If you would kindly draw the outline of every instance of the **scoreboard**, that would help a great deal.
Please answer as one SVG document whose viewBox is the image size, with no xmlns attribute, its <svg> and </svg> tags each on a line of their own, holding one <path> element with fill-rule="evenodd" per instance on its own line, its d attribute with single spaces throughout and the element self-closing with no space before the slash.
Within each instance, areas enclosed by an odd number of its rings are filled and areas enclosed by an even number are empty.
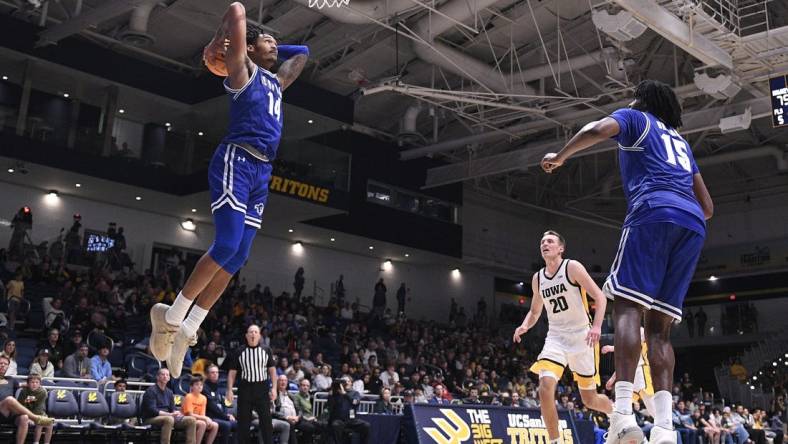
<svg viewBox="0 0 788 444">
<path fill-rule="evenodd" d="M 772 114 L 773 126 L 776 127 L 788 126 L 788 74 L 770 79 L 770 92 L 772 104 Z"/>
</svg>

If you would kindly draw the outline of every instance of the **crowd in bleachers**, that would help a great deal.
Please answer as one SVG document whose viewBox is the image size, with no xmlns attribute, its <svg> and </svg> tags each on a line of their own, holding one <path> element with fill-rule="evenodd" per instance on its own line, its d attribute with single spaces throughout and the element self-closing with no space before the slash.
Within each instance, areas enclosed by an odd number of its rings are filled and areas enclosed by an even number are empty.
<svg viewBox="0 0 788 444">
<path fill-rule="evenodd" d="M 267 286 L 246 287 L 241 276 L 234 280 L 205 320 L 198 334 L 198 343 L 185 358 L 186 376 L 166 384 L 173 393 L 173 414 L 182 407 L 178 404 L 190 390 L 190 374 L 205 376 L 203 393 L 217 410 L 208 409 L 220 440 L 230 435 L 234 418 L 223 404 L 225 374 L 228 357 L 240 344 L 245 326 L 254 323 L 261 327 L 263 344 L 270 347 L 277 358 L 277 373 L 294 398 L 306 383 L 309 403 L 300 402 L 299 415 L 319 418 L 325 399 L 320 393 L 328 392 L 337 379 L 360 396 L 366 411 L 397 414 L 409 402 L 489 404 L 537 408 L 539 404 L 534 378 L 526 372 L 542 345 L 538 334 L 526 335 L 524 347 L 511 344 L 510 331 L 488 327 L 485 305 L 480 304 L 471 316 L 453 302 L 447 305 L 448 323 L 420 322 L 389 310 L 366 310 L 357 300 L 351 303 L 343 292 L 334 296 L 327 306 L 317 306 L 311 298 L 283 291 L 275 295 Z M 138 273 L 128 267 L 72 267 L 45 257 L 40 260 L 26 259 L 21 263 L 9 263 L 0 251 L 1 312 L 6 314 L 0 333 L 4 337 L 2 355 L 10 360 L 5 376 L 36 374 L 45 378 L 62 377 L 95 381 L 70 399 L 75 382 L 44 379 L 44 387 L 66 387 L 49 391 L 47 407 L 66 402 L 71 406 L 64 418 L 86 416 L 80 407 L 90 409 L 94 403 L 106 404 L 97 413 L 122 412 L 126 417 L 96 422 L 95 428 L 123 425 L 146 431 L 142 392 L 132 389 L 125 403 L 139 403 L 136 410 L 116 401 L 119 393 L 141 381 L 153 385 L 159 376 L 159 363 L 147 355 L 148 309 L 157 302 L 172 303 L 180 284 L 171 282 L 172 273 Z M 755 444 L 782 443 L 782 405 L 775 405 L 769 415 L 762 411 L 748 412 L 736 405 L 729 412 L 708 393 L 698 392 L 686 374 L 675 387 L 675 422 L 687 444 L 729 442 L 744 444 L 742 429 Z M 559 405 L 604 429 L 607 419 L 586 409 L 568 377 L 559 386 Z M 283 415 L 278 433 L 289 433 L 289 423 Z M 644 428 L 649 429 L 650 419 L 644 411 L 639 417 Z M 213 432 L 206 421 L 203 432 L 209 438 Z M 105 402 L 97 401 L 88 393 L 99 393 Z M 381 291 L 379 286 L 370 284 L 370 293 Z"/>
</svg>

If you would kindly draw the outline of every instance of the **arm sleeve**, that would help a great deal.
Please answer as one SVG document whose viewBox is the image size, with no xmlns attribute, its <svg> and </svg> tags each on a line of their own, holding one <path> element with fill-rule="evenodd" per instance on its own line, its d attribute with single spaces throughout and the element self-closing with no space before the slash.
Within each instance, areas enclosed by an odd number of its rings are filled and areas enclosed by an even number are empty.
<svg viewBox="0 0 788 444">
<path fill-rule="evenodd" d="M 302 54 L 309 55 L 309 47 L 302 45 L 278 45 L 277 48 L 278 56 L 278 60 L 285 61 L 297 55 Z M 297 276 L 296 281 L 299 280 Z"/>
<path fill-rule="evenodd" d="M 646 119 L 642 112 L 628 108 L 623 108 L 615 111 L 609 116 L 615 120 L 619 125 L 620 130 L 618 134 L 612 138 L 625 147 L 630 147 L 635 145 L 635 143 L 640 137 L 645 127 Z"/>
</svg>

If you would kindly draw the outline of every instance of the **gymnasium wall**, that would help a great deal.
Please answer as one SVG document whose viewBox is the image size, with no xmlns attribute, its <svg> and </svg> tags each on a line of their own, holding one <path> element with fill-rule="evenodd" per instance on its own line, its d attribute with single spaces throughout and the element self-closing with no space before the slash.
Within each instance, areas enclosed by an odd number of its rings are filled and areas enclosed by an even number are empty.
<svg viewBox="0 0 788 444">
<path fill-rule="evenodd" d="M 315 284 L 324 290 L 327 298 L 332 284 L 340 274 L 344 274 L 348 300 L 359 298 L 362 304 L 371 305 L 374 283 L 383 276 L 388 287 L 388 307 L 396 308 L 396 290 L 401 282 L 407 282 L 412 300 L 407 306 L 408 316 L 443 320 L 447 319 L 449 298 L 453 297 L 471 313 L 479 297 L 488 298 L 488 306 L 492 306 L 493 276 L 489 273 L 477 271 L 464 267 L 459 278 L 452 278 L 450 265 L 433 265 L 394 263 L 390 271 L 381 271 L 381 259 L 305 245 L 302 255 L 295 255 L 290 241 L 265 236 L 262 232 L 254 244 L 248 264 L 242 271 L 242 277 L 250 287 L 257 283 L 270 286 L 275 295 L 284 290 L 292 292 L 293 275 L 299 266 L 305 267 L 307 283 L 303 293 L 311 296 Z M 34 215 L 33 241 L 37 244 L 42 241 L 55 239 L 61 227 L 70 228 L 73 213 L 80 212 L 83 228 L 105 231 L 109 222 L 114 221 L 125 228 L 129 253 L 139 270 L 150 267 L 151 248 L 154 242 L 204 251 L 208 248 L 213 238 L 213 225 L 200 223 L 196 232 L 188 232 L 182 229 L 178 218 L 111 205 L 65 195 L 48 204 L 48 199 L 41 190 L 4 183 L 0 186 L 1 218 L 8 221 L 21 206 L 30 205 Z M 0 246 L 7 247 L 12 230 L 0 226 Z"/>
</svg>

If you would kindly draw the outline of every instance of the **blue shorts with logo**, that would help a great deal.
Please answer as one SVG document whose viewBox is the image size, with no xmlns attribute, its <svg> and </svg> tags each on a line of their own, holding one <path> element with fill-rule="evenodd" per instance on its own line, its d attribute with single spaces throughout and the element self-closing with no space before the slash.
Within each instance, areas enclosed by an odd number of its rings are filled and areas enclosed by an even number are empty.
<svg viewBox="0 0 788 444">
<path fill-rule="evenodd" d="M 234 144 L 222 144 L 217 148 L 209 165 L 209 185 L 211 200 L 211 212 L 215 213 L 221 209 L 229 209 L 244 214 L 244 223 L 257 229 L 261 228 L 262 216 L 268 197 L 268 185 L 271 178 L 272 166 L 270 162 L 264 161 L 253 156 L 243 148 Z M 220 230 L 218 223 L 215 229 Z"/>
<path fill-rule="evenodd" d="M 681 322 L 683 303 L 695 270 L 704 243 L 705 235 L 671 222 L 655 222 L 624 228 L 610 274 L 602 288 L 609 299 L 622 298 L 639 304 L 651 310 L 656 310 L 674 318 L 677 322 Z"/>
</svg>

